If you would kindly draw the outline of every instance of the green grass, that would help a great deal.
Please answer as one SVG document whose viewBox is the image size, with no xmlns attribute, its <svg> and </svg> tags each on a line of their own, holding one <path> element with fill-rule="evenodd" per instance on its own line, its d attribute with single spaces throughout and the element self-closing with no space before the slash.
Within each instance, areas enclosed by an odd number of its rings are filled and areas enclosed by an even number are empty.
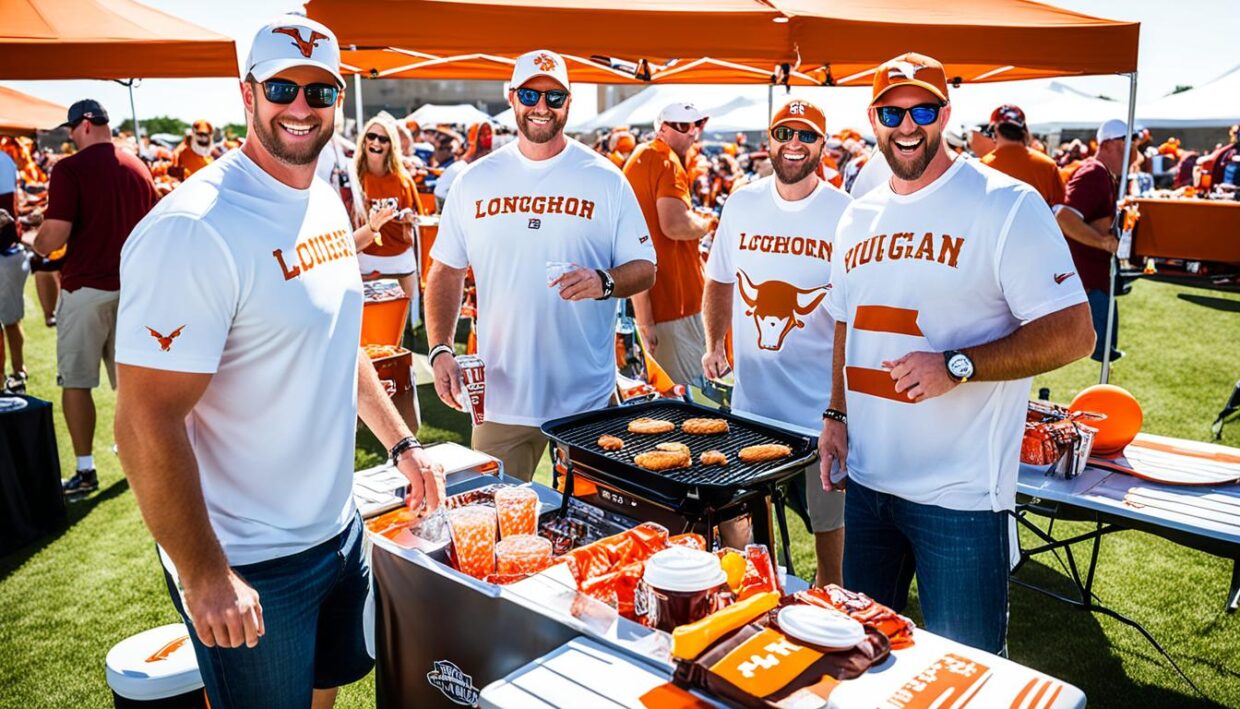
<svg viewBox="0 0 1240 709">
<path fill-rule="evenodd" d="M 96 393 L 100 421 L 95 444 L 101 491 L 87 500 L 70 505 L 67 529 L 0 559 L 0 707 L 110 707 L 103 669 L 104 655 L 114 643 L 144 629 L 179 620 L 166 594 L 154 550 L 115 456 L 110 453 L 114 395 L 105 389 Z M 1211 699 L 1199 700 L 1138 632 L 1106 617 L 1082 613 L 1013 585 L 1009 641 L 1011 658 L 1082 687 L 1093 706 L 1185 707 L 1190 706 L 1240 706 L 1240 618 L 1222 612 L 1232 564 L 1143 533 L 1125 532 L 1104 539 L 1095 591 L 1109 606 L 1145 624 Z M 1145 431 L 1209 441 L 1209 426 L 1240 374 L 1236 352 L 1240 297 L 1143 281 L 1121 301 L 1121 346 L 1128 356 L 1114 367 L 1112 381 L 1130 389 L 1145 406 Z M 31 394 L 54 400 L 62 469 L 71 470 L 73 460 L 55 386 L 53 332 L 42 326 L 32 284 L 27 293 L 27 350 Z M 420 392 L 424 421 L 423 440 L 469 442 L 465 417 L 442 406 L 426 386 Z M 1054 400 L 1063 401 L 1098 379 L 1098 366 L 1082 361 L 1037 379 L 1034 386 L 1050 386 Z M 797 570 L 813 569 L 812 542 L 793 517 L 792 549 Z M 343 689 L 338 707 L 366 707 L 374 705 L 373 681 L 368 680 Z M 1062 571 L 1042 560 L 1021 576 L 1065 591 L 1068 587 Z M 378 462 L 382 451 L 367 432 L 360 433 L 358 464 Z M 1223 443 L 1240 447 L 1239 422 L 1226 430 Z M 1085 525 L 1059 524 L 1057 534 L 1085 531 Z M 549 479 L 546 458 L 537 479 Z"/>
</svg>

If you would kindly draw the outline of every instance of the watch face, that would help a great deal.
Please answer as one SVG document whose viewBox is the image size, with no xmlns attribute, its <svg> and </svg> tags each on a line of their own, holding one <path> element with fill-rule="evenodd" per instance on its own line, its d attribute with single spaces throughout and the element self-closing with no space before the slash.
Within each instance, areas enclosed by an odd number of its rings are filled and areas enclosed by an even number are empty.
<svg viewBox="0 0 1240 709">
<path fill-rule="evenodd" d="M 956 354 L 949 359 L 947 366 L 951 375 L 958 379 L 963 379 L 969 377 L 973 374 L 973 366 L 971 361 L 963 354 Z"/>
</svg>

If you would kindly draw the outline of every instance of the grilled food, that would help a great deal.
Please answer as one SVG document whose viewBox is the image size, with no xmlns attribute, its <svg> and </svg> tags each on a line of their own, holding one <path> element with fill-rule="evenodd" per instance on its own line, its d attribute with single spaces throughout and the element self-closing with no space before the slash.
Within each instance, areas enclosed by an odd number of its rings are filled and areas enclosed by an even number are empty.
<svg viewBox="0 0 1240 709">
<path fill-rule="evenodd" d="M 684 421 L 681 426 L 683 431 L 688 434 L 699 435 L 711 435 L 727 433 L 729 430 L 729 424 L 725 419 L 713 418 L 689 418 Z"/>
<path fill-rule="evenodd" d="M 761 444 L 744 448 L 739 451 L 738 456 L 741 461 L 745 463 L 757 463 L 780 459 L 792 455 L 792 449 L 788 446 L 780 444 Z"/>
<path fill-rule="evenodd" d="M 667 433 L 675 430 L 675 424 L 669 421 L 644 417 L 631 420 L 628 425 L 628 431 L 632 433 L 646 435 Z"/>
<path fill-rule="evenodd" d="M 661 471 L 689 467 L 693 458 L 688 454 L 676 451 L 655 450 L 635 455 L 634 462 L 640 467 L 654 471 Z"/>
<path fill-rule="evenodd" d="M 728 458 L 724 453 L 718 450 L 710 450 L 703 452 L 700 456 L 700 463 L 703 465 L 717 465 L 724 466 L 728 465 Z"/>
<path fill-rule="evenodd" d="M 598 438 L 597 445 L 601 448 L 610 451 L 618 451 L 623 449 L 625 441 L 615 436 L 604 434 Z"/>
<path fill-rule="evenodd" d="M 676 442 L 665 442 L 656 445 L 656 449 L 662 451 L 678 453 L 687 456 L 691 456 L 691 452 L 688 446 L 682 443 Z"/>
</svg>

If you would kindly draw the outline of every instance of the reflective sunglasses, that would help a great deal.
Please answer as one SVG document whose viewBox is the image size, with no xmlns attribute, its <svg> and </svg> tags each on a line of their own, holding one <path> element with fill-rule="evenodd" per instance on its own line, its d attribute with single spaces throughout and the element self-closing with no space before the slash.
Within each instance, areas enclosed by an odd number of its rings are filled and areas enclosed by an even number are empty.
<svg viewBox="0 0 1240 709">
<path fill-rule="evenodd" d="M 687 133 L 694 127 L 703 127 L 708 119 L 703 118 L 695 122 L 670 122 L 666 121 L 662 124 L 671 128 L 678 133 Z"/>
<path fill-rule="evenodd" d="M 319 109 L 332 107 L 336 102 L 339 95 L 339 88 L 335 85 L 323 83 L 311 83 L 303 86 L 290 81 L 279 79 L 273 79 L 262 83 L 266 99 L 273 104 L 287 105 L 293 103 L 300 91 L 304 88 L 306 101 L 310 107 Z"/>
<path fill-rule="evenodd" d="M 559 109 L 564 106 L 570 94 L 568 91 L 561 89 L 553 89 L 545 91 L 540 91 L 528 88 L 517 88 L 515 91 L 518 99 L 521 104 L 527 107 L 535 107 L 539 102 L 540 98 L 545 95 L 547 106 L 552 109 Z"/>
<path fill-rule="evenodd" d="M 774 140 L 781 143 L 786 143 L 791 141 L 794 135 L 804 144 L 815 144 L 821 137 L 817 132 L 810 130 L 796 130 L 789 127 L 781 125 L 771 130 L 771 135 Z"/>
<path fill-rule="evenodd" d="M 373 132 L 367 132 L 364 138 L 368 141 L 376 141 L 384 145 L 390 144 L 391 140 L 388 136 L 380 135 Z"/>
<path fill-rule="evenodd" d="M 902 124 L 905 114 L 910 114 L 914 123 L 920 126 L 924 126 L 932 124 L 938 120 L 940 110 L 945 104 L 926 103 L 907 108 L 892 106 L 879 106 L 875 108 L 880 123 L 884 126 L 890 128 L 895 128 Z"/>
</svg>

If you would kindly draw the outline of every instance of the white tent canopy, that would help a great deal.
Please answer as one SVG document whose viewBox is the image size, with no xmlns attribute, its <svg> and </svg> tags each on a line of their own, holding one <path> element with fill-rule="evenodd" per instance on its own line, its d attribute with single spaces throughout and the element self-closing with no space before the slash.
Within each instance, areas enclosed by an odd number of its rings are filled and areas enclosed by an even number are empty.
<svg viewBox="0 0 1240 709">
<path fill-rule="evenodd" d="M 1240 122 L 1240 63 L 1230 70 L 1213 80 L 1195 88 L 1176 94 L 1166 96 L 1137 106 L 1137 116 L 1141 125 L 1148 128 L 1197 128 L 1226 127 Z"/>
<path fill-rule="evenodd" d="M 471 104 L 454 104 L 448 105 L 424 104 L 404 119 L 406 121 L 411 119 L 415 121 L 421 126 L 430 126 L 443 124 L 462 125 L 471 125 L 477 123 L 487 123 L 492 121 L 490 116 Z"/>
</svg>

